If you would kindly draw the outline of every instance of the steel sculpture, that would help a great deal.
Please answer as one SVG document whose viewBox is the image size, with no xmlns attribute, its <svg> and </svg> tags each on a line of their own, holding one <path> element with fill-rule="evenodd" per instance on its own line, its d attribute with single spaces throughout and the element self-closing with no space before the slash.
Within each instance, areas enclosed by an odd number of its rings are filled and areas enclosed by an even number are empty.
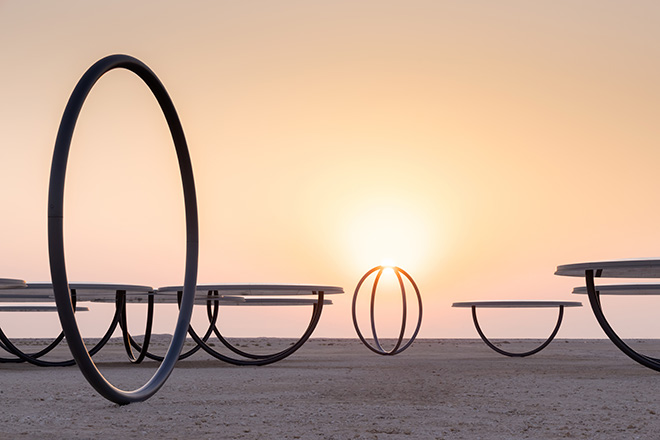
<svg viewBox="0 0 660 440">
<path fill-rule="evenodd" d="M 118 404 L 125 404 L 146 400 L 161 388 L 173 370 L 186 338 L 192 312 L 195 293 L 198 264 L 198 216 L 193 171 L 189 153 L 182 126 L 174 106 L 165 88 L 155 74 L 143 63 L 135 58 L 125 55 L 111 55 L 100 60 L 90 67 L 81 78 L 70 96 L 61 121 L 56 139 L 50 175 L 48 205 L 48 235 L 50 268 L 55 299 L 62 328 L 74 359 L 88 382 L 105 398 Z M 63 227 L 63 211 L 65 180 L 68 156 L 75 125 L 85 99 L 96 82 L 107 72 L 119 68 L 129 70 L 141 78 L 151 91 L 158 102 L 165 117 L 172 137 L 178 160 L 184 194 L 186 227 L 186 257 L 183 296 L 175 329 L 170 345 L 163 361 L 152 377 L 140 388 L 128 391 L 119 389 L 113 385 L 100 373 L 85 346 L 74 315 L 65 262 Z"/>
<path fill-rule="evenodd" d="M 46 347 L 35 353 L 26 353 L 19 348 L 9 339 L 0 327 L 0 338 L 2 348 L 17 357 L 14 358 L 0 358 L 0 363 L 11 363 L 26 362 L 36 366 L 45 367 L 57 366 L 62 367 L 75 365 L 75 359 L 71 359 L 62 361 L 53 361 L 41 359 L 44 355 L 49 353 L 59 345 L 65 336 L 63 331 L 50 343 Z M 104 335 L 89 351 L 90 356 L 93 356 L 101 350 L 110 339 L 119 321 L 119 314 L 117 310 L 112 319 L 110 326 Z M 72 287 L 71 291 L 72 299 L 72 307 L 76 310 L 76 291 Z"/>
<path fill-rule="evenodd" d="M 131 297 L 139 292 L 140 296 L 147 296 L 148 302 L 153 303 L 153 288 L 145 286 L 85 283 L 69 283 L 71 293 L 72 303 L 77 312 L 85 308 L 76 305 L 77 302 L 89 301 L 88 296 L 91 290 L 98 299 L 98 291 L 112 291 L 112 294 L 103 294 L 108 300 L 112 300 L 116 305 L 113 317 L 104 335 L 89 351 L 90 356 L 93 356 L 101 350 L 109 340 L 118 326 L 123 330 L 125 325 L 127 289 L 130 289 Z M 14 358 L 0 358 L 0 363 L 9 363 L 26 362 L 40 367 L 57 366 L 66 366 L 75 365 L 75 360 L 71 359 L 63 361 L 54 361 L 43 359 L 43 357 L 57 347 L 64 338 L 64 332 L 60 333 L 53 341 L 40 351 L 32 353 L 26 353 L 12 343 L 0 327 L 0 348 L 14 355 Z M 1 290 L 0 297 L 3 301 L 22 301 L 50 302 L 53 297 L 46 292 L 53 292 L 52 283 L 31 283 L 16 289 Z M 147 341 L 150 335 L 151 321 L 153 317 L 153 307 L 151 315 L 147 316 L 147 331 L 144 336 Z M 40 306 L 39 310 L 49 309 L 49 306 Z M 53 311 L 57 311 L 57 307 L 53 306 Z"/>
<path fill-rule="evenodd" d="M 126 352 L 129 354 L 129 360 L 134 363 L 140 363 L 145 357 L 158 362 L 162 362 L 165 357 L 148 352 L 148 342 L 150 338 L 153 316 L 153 311 L 147 315 L 147 322 L 146 327 L 149 333 L 145 333 L 145 337 L 142 346 L 129 334 L 127 326 L 122 326 L 123 339 Z M 204 343 L 212 336 L 214 327 L 217 321 L 219 314 L 219 302 L 215 300 L 209 315 L 210 325 L 201 339 Z M 178 360 L 186 359 L 202 349 L 202 345 L 196 344 L 185 352 L 180 354 Z M 139 351 L 139 358 L 134 358 L 132 351 L 132 347 Z M 177 298 L 177 304 L 181 304 L 183 292 L 181 291 Z M 189 331 L 193 331 L 191 325 Z M 210 299 L 207 303 L 211 303 Z"/>
<path fill-rule="evenodd" d="M 355 329 L 359 338 L 365 346 L 374 352 L 381 355 L 395 355 L 400 353 L 407 349 L 414 341 L 420 329 L 422 320 L 422 300 L 418 287 L 410 275 L 402 269 L 398 267 L 377 266 L 368 271 L 360 280 L 356 287 L 353 298 L 352 305 L 352 318 Z M 393 270 L 398 280 L 402 296 L 402 321 L 400 331 L 397 342 L 391 350 L 385 350 L 381 344 L 377 334 L 375 322 L 375 300 L 378 283 L 382 274 L 385 269 L 389 269 Z M 369 343 L 364 337 L 358 326 L 356 308 L 358 294 L 363 283 L 373 272 L 377 272 L 372 289 L 370 305 L 370 316 L 372 335 L 374 344 Z M 408 341 L 404 344 L 403 342 L 405 334 L 407 319 L 407 300 L 405 287 L 401 274 L 406 277 L 413 287 L 415 291 L 417 298 L 419 314 L 415 330 Z"/>
<path fill-rule="evenodd" d="M 636 350 L 625 342 L 618 334 L 611 325 L 603 311 L 601 300 L 601 294 L 621 294 L 625 295 L 646 294 L 657 294 L 656 285 L 636 285 L 596 286 L 596 278 L 660 278 L 660 259 L 646 259 L 630 260 L 620 260 L 559 265 L 554 275 L 565 276 L 584 277 L 586 286 L 575 293 L 582 293 L 586 290 L 592 311 L 601 328 L 616 347 L 633 360 L 646 367 L 656 371 L 660 371 L 660 359 L 646 355 Z"/>
<path fill-rule="evenodd" d="M 204 285 L 198 286 L 198 290 L 205 290 L 205 300 L 209 322 L 206 334 L 201 338 L 191 326 L 189 330 L 190 337 L 196 342 L 195 350 L 200 348 L 213 357 L 220 360 L 234 365 L 245 366 L 261 366 L 277 362 L 293 354 L 310 338 L 320 319 L 324 304 L 332 302 L 324 299 L 325 295 L 343 293 L 343 288 L 333 286 L 287 285 L 283 284 L 277 285 L 230 285 Z M 254 354 L 239 349 L 232 345 L 221 333 L 217 327 L 218 309 L 223 302 L 223 298 L 219 293 L 236 293 L 235 290 L 251 290 L 256 288 L 272 294 L 283 293 L 287 291 L 302 289 L 317 297 L 316 299 L 302 300 L 274 299 L 269 303 L 267 299 L 253 298 L 244 299 L 240 304 L 288 304 L 303 303 L 312 305 L 312 312 L 309 324 L 299 339 L 286 349 L 274 353 L 264 354 Z M 225 355 L 212 348 L 207 342 L 210 330 L 225 347 L 235 354 L 246 359 Z M 176 292 L 178 299 L 182 294 L 179 286 L 171 286 L 157 289 L 159 293 Z M 224 299 L 231 303 L 231 299 Z"/>
<path fill-rule="evenodd" d="M 473 322 L 478 333 L 484 343 L 493 350 L 503 355 L 511 357 L 526 357 L 538 353 L 550 344 L 558 333 L 563 319 L 565 307 L 580 307 L 583 305 L 579 302 L 563 301 L 472 301 L 468 302 L 459 302 L 453 303 L 452 307 L 471 307 Z M 479 324 L 476 311 L 478 307 L 487 308 L 558 308 L 558 318 L 554 328 L 549 337 L 537 347 L 531 350 L 524 352 L 512 352 L 504 350 L 492 343 L 485 334 Z"/>
<path fill-rule="evenodd" d="M 214 333 L 223 345 L 239 356 L 242 356 L 248 359 L 236 358 L 224 355 L 213 349 L 190 328 L 189 332 L 194 341 L 205 351 L 210 355 L 218 359 L 234 365 L 247 366 L 261 366 L 271 364 L 283 359 L 289 356 L 298 350 L 309 338 L 315 329 L 320 319 L 324 303 L 324 291 L 313 292 L 317 295 L 317 299 L 312 308 L 312 313 L 310 321 L 302 336 L 291 346 L 279 352 L 265 355 L 256 355 L 241 350 L 235 347 L 228 342 L 219 331 L 216 325 L 217 317 L 212 314 L 211 301 L 207 302 L 207 314 Z M 213 295 L 217 295 L 217 291 L 213 291 Z M 212 301 L 217 304 L 217 299 Z"/>
<path fill-rule="evenodd" d="M 622 339 L 611 326 L 608 321 L 603 312 L 600 297 L 600 290 L 595 284 L 595 278 L 600 276 L 603 271 L 586 270 L 585 275 L 586 285 L 588 296 L 592 310 L 600 326 L 612 342 L 625 354 L 638 363 L 656 371 L 660 371 L 660 359 L 645 355 L 632 348 L 627 344 Z"/>
<path fill-rule="evenodd" d="M 501 349 L 495 345 L 486 337 L 479 324 L 476 311 L 477 307 L 473 305 L 471 308 L 474 325 L 480 337 L 486 345 L 495 351 L 503 355 L 511 357 L 527 357 L 539 352 L 549 345 L 555 337 L 558 332 L 561 325 L 564 313 L 564 306 L 562 305 L 558 306 L 559 312 L 556 324 L 550 336 L 540 345 L 534 349 L 524 352 L 512 352 Z"/>
</svg>

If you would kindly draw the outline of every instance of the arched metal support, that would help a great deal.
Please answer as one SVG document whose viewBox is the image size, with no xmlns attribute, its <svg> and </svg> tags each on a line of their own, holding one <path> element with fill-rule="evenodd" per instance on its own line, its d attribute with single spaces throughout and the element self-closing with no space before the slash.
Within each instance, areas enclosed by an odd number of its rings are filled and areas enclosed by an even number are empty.
<svg viewBox="0 0 660 440">
<path fill-rule="evenodd" d="M 418 287 L 410 275 L 402 269 L 397 267 L 391 267 L 397 277 L 401 291 L 402 297 L 402 323 L 397 341 L 390 351 L 383 349 L 377 334 L 375 320 L 375 300 L 378 283 L 383 272 L 387 267 L 381 266 L 377 266 L 368 271 L 360 280 L 357 285 L 354 294 L 352 304 L 352 317 L 354 326 L 359 338 L 365 346 L 374 352 L 381 355 L 395 355 L 404 351 L 413 343 L 421 327 L 422 317 L 422 300 Z M 356 307 L 358 294 L 361 287 L 364 282 L 370 275 L 378 270 L 372 289 L 370 305 L 370 315 L 371 327 L 374 345 L 370 344 L 364 337 L 360 331 L 357 319 Z M 405 288 L 401 274 L 405 276 L 414 288 L 417 298 L 419 314 L 415 330 L 407 342 L 403 344 L 407 321 L 407 301 Z"/>
<path fill-rule="evenodd" d="M 138 364 L 142 362 L 147 354 L 152 332 L 153 319 L 154 315 L 154 296 L 152 293 L 148 294 L 147 311 L 144 338 L 137 357 L 133 354 L 127 322 L 126 297 L 126 291 L 118 291 L 116 299 L 116 308 L 121 310 L 120 319 L 120 326 L 122 333 L 122 337 L 125 349 L 130 362 Z"/>
<path fill-rule="evenodd" d="M 558 305 L 559 310 L 558 319 L 553 331 L 546 341 L 536 348 L 526 352 L 518 353 L 505 351 L 495 345 L 486 337 L 479 324 L 477 317 L 476 308 L 474 305 L 471 307 L 473 320 L 477 331 L 483 341 L 488 346 L 495 351 L 503 355 L 511 357 L 524 357 L 532 355 L 539 352 L 552 342 L 560 328 L 564 313 L 564 305 Z"/>
<path fill-rule="evenodd" d="M 219 314 L 219 307 L 217 301 L 214 301 L 215 303 L 212 310 L 210 320 L 210 324 L 205 334 L 201 339 L 205 342 L 208 340 L 213 333 L 213 329 L 217 321 Z M 130 345 L 141 352 L 144 352 L 146 357 L 155 361 L 162 362 L 164 358 L 161 356 L 151 353 L 146 349 L 144 348 L 128 334 L 127 337 Z M 179 359 L 180 360 L 186 359 L 194 354 L 203 347 L 197 344 L 185 352 L 180 354 Z M 179 305 L 181 300 L 182 292 L 178 292 L 178 297 Z M 212 300 L 207 301 L 209 304 Z"/>
<path fill-rule="evenodd" d="M 155 74 L 141 61 L 126 55 L 111 55 L 100 60 L 90 67 L 81 78 L 72 93 L 62 117 L 55 144 L 50 176 L 48 202 L 48 236 L 50 269 L 55 298 L 62 327 L 74 359 L 88 382 L 105 398 L 118 404 L 125 404 L 146 400 L 162 387 L 172 371 L 184 344 L 193 308 L 198 265 L 198 216 L 193 171 L 184 132 L 174 106 L 165 88 Z M 149 88 L 160 105 L 171 133 L 178 160 L 184 194 L 186 227 L 186 256 L 183 297 L 173 337 L 163 361 L 153 376 L 140 388 L 130 391 L 121 390 L 111 384 L 98 370 L 84 343 L 75 318 L 72 304 L 65 261 L 63 221 L 64 189 L 68 157 L 75 126 L 84 101 L 94 85 L 106 72 L 118 68 L 128 69 L 142 79 Z"/>
<path fill-rule="evenodd" d="M 212 348 L 202 339 L 198 336 L 191 326 L 189 333 L 195 342 L 205 351 L 210 355 L 220 360 L 234 365 L 245 366 L 262 366 L 277 362 L 295 353 L 309 339 L 316 327 L 320 319 L 324 302 L 324 292 L 313 292 L 317 294 L 317 300 L 313 307 L 311 318 L 307 328 L 298 341 L 286 349 L 276 353 L 268 355 L 256 355 L 248 353 L 238 349 L 230 344 L 221 334 L 217 328 L 215 322 L 212 323 L 213 330 L 216 335 L 225 346 L 235 353 L 249 359 L 238 359 L 220 353 Z M 217 303 L 217 300 L 211 300 Z"/>
<path fill-rule="evenodd" d="M 14 345 L 7 337 L 4 332 L 0 329 L 0 339 L 6 346 L 8 351 L 18 357 L 17 359 L 9 360 L 9 362 L 25 362 L 42 367 L 63 367 L 75 365 L 75 359 L 63 361 L 50 361 L 41 359 L 41 357 L 48 353 L 58 345 L 64 337 L 64 332 L 61 332 L 56 339 L 43 349 L 36 353 L 29 354 L 24 352 Z M 120 310 L 116 309 L 113 317 L 108 329 L 104 335 L 89 351 L 89 355 L 93 356 L 97 353 L 107 344 L 115 330 L 119 322 Z M 72 305 L 75 309 L 76 297 L 75 289 L 72 289 Z"/>
<path fill-rule="evenodd" d="M 601 271 L 585 270 L 585 278 L 588 296 L 592 310 L 599 324 L 610 340 L 624 353 L 630 358 L 644 366 L 652 369 L 656 371 L 660 371 L 660 359 L 656 359 L 639 353 L 624 342 L 613 329 L 610 325 L 603 312 L 599 293 L 595 285 L 595 278 L 600 276 Z"/>
</svg>

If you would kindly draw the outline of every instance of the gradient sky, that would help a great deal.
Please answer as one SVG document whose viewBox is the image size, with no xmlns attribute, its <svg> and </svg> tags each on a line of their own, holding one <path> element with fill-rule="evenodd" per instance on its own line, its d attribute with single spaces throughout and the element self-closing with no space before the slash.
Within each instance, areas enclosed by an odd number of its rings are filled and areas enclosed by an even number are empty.
<svg viewBox="0 0 660 440">
<path fill-rule="evenodd" d="M 409 272 L 421 287 L 425 309 L 421 337 L 476 337 L 468 309 L 451 309 L 452 301 L 486 299 L 555 299 L 588 301 L 569 292 L 583 280 L 553 276 L 557 264 L 597 260 L 660 256 L 660 123 L 660 5 L 651 1 L 404 1 L 153 2 L 0 1 L 0 206 L 0 276 L 48 282 L 46 197 L 51 157 L 59 121 L 70 93 L 85 69 L 107 54 L 126 53 L 141 59 L 156 72 L 174 100 L 187 136 L 196 177 L 200 219 L 200 283 L 247 282 L 334 284 L 347 290 L 325 313 L 314 336 L 355 337 L 350 317 L 350 302 L 354 287 L 365 272 L 388 258 Z M 161 285 L 182 284 L 184 256 L 183 207 L 175 155 L 164 119 L 144 83 L 126 71 L 112 71 L 97 84 L 86 103 L 77 126 L 69 162 L 65 215 L 67 262 L 70 280 Z M 301 310 L 234 310 L 227 332 L 294 336 L 306 319 Z M 499 312 L 488 316 L 491 332 L 508 336 L 545 336 L 554 322 L 553 314 Z M 615 299 L 612 320 L 621 319 L 629 336 L 658 337 L 660 331 L 651 297 L 631 303 Z M 559 337 L 604 337 L 588 307 L 568 310 Z M 399 320 L 396 300 L 382 300 L 382 322 Z M 3 313 L 14 334 L 28 335 L 25 324 Z M 108 309 L 93 305 L 85 320 L 102 321 Z M 42 330 L 58 324 L 55 314 L 40 317 Z"/>
</svg>

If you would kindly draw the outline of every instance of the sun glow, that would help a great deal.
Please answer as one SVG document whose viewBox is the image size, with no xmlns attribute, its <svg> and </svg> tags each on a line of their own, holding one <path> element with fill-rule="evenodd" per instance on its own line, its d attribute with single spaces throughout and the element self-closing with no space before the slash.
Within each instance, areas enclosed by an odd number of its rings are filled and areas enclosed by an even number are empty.
<svg viewBox="0 0 660 440">
<path fill-rule="evenodd" d="M 396 267 L 396 265 L 393 259 L 389 258 L 384 258 L 383 260 L 382 258 L 380 265 L 386 270 L 393 270 L 394 267 Z"/>
<path fill-rule="evenodd" d="M 382 199 L 364 203 L 352 210 L 352 214 L 346 226 L 348 237 L 347 243 L 351 243 L 351 253 L 353 262 L 361 268 L 372 267 L 375 261 L 386 267 L 395 267 L 395 262 L 411 270 L 416 270 L 438 249 L 432 249 L 435 244 L 436 231 L 428 223 L 429 217 L 422 208 L 405 199 Z"/>
</svg>

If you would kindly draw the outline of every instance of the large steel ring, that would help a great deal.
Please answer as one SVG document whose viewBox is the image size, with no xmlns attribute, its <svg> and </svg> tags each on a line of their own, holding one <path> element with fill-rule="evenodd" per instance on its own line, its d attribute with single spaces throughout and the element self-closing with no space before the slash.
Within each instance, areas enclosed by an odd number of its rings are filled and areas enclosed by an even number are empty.
<svg viewBox="0 0 660 440">
<path fill-rule="evenodd" d="M 193 308 L 198 267 L 198 218 L 196 196 L 192 166 L 184 132 L 174 106 L 165 88 L 155 74 L 141 61 L 126 55 L 111 55 L 100 60 L 90 67 L 81 78 L 70 96 L 59 127 L 54 150 L 50 176 L 48 206 L 48 236 L 50 268 L 55 299 L 62 328 L 74 359 L 88 382 L 104 397 L 118 404 L 125 404 L 146 400 L 161 388 L 173 370 L 186 338 Z M 107 381 L 97 368 L 85 346 L 74 316 L 65 262 L 63 231 L 63 209 L 66 168 L 72 136 L 82 106 L 92 87 L 106 72 L 118 68 L 127 69 L 141 78 L 150 89 L 160 106 L 170 130 L 178 159 L 184 195 L 186 224 L 186 259 L 183 297 L 174 333 L 163 362 L 146 384 L 136 390 L 126 391 L 117 388 Z"/>
<path fill-rule="evenodd" d="M 397 267 L 393 267 L 377 266 L 368 271 L 360 280 L 356 287 L 353 298 L 352 305 L 352 317 L 354 326 L 358 336 L 364 345 L 375 353 L 382 355 L 395 355 L 407 349 L 414 341 L 420 329 L 422 320 L 422 301 L 420 292 L 416 284 L 410 275 L 402 269 Z M 385 350 L 381 344 L 377 334 L 375 322 L 375 299 L 378 283 L 384 270 L 389 268 L 393 270 L 397 277 L 401 291 L 402 297 L 402 320 L 401 327 L 398 339 L 394 346 L 391 350 Z M 360 330 L 357 320 L 356 306 L 359 291 L 363 283 L 370 275 L 378 270 L 378 272 L 375 278 L 372 290 L 370 305 L 370 315 L 372 335 L 374 343 L 373 345 L 365 339 Z M 415 290 L 418 302 L 419 313 L 416 328 L 408 341 L 404 344 L 403 342 L 406 328 L 407 314 L 407 301 L 405 288 L 401 274 L 407 278 Z"/>
</svg>

